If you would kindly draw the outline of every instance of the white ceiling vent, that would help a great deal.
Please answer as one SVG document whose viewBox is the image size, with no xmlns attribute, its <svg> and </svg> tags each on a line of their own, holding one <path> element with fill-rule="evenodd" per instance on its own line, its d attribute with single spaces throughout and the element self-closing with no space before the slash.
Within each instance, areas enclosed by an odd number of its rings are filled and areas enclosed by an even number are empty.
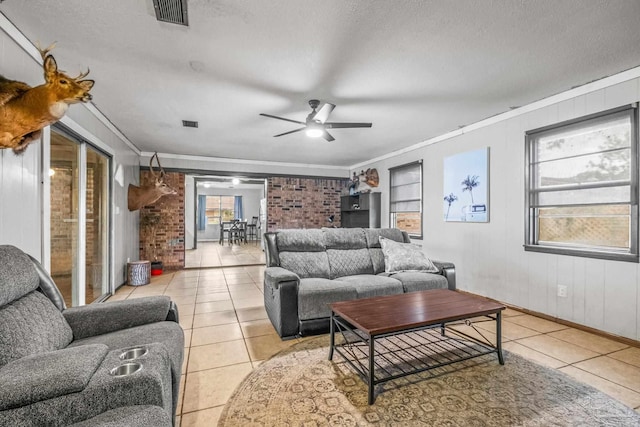
<svg viewBox="0 0 640 427">
<path fill-rule="evenodd" d="M 153 2 L 157 20 L 159 21 L 183 25 L 188 26 L 187 0 L 153 0 Z"/>
</svg>

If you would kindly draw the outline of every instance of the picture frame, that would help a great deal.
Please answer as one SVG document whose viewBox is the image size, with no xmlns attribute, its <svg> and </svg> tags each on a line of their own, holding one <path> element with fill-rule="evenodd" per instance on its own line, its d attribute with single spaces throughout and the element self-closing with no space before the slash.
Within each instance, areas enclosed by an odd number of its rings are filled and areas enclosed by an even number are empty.
<svg viewBox="0 0 640 427">
<path fill-rule="evenodd" d="M 489 222 L 489 146 L 476 150 L 468 151 L 444 158 L 443 203 L 443 218 L 445 222 L 476 222 L 485 223 Z"/>
</svg>

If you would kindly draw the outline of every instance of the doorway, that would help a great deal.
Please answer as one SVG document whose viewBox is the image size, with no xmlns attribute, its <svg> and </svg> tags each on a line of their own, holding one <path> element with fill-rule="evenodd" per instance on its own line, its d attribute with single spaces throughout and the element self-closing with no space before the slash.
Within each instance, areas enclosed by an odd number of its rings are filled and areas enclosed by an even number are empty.
<svg viewBox="0 0 640 427">
<path fill-rule="evenodd" d="M 259 220 L 261 207 L 264 203 L 266 187 L 265 179 L 206 175 L 186 175 L 185 214 L 186 236 L 185 247 L 185 268 L 218 267 L 228 266 L 261 265 L 265 263 L 259 232 L 261 225 Z M 230 242 L 226 233 L 221 236 L 221 227 L 236 219 L 247 224 L 255 224 L 245 241 L 236 241 Z"/>
</svg>

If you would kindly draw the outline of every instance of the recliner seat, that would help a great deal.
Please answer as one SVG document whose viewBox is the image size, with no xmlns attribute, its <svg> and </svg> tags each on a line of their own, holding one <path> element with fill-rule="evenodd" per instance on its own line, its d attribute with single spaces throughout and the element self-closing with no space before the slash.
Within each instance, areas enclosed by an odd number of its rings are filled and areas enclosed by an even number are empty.
<svg viewBox="0 0 640 427">
<path fill-rule="evenodd" d="M 58 289 L 39 263 L 17 248 L 6 245 L 0 247 L 0 425 L 23 426 L 62 426 L 85 421 L 109 411 L 136 411 L 128 407 L 135 405 L 145 408 L 149 406 L 162 408 L 167 417 L 158 416 L 157 409 L 146 410 L 153 419 L 175 419 L 183 354 L 184 336 L 178 321 L 177 308 L 168 297 L 158 296 L 108 303 L 101 303 L 67 309 Z M 110 374 L 111 370 L 124 362 L 119 358 L 125 349 L 145 346 L 149 353 L 134 360 L 142 365 L 142 370 L 129 376 L 117 377 Z M 96 418 L 97 425 L 110 417 Z"/>
</svg>

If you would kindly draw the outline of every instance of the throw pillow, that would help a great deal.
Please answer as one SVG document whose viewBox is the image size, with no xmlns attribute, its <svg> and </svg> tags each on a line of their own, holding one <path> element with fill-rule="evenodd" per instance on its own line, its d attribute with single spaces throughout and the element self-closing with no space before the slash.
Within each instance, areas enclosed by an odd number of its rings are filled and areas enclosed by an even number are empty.
<svg viewBox="0 0 640 427">
<path fill-rule="evenodd" d="M 410 243 L 401 243 L 382 237 L 379 238 L 385 262 L 385 273 L 413 272 L 429 272 L 434 273 L 439 271 L 438 269 L 426 255 L 419 246 L 414 245 Z"/>
</svg>

